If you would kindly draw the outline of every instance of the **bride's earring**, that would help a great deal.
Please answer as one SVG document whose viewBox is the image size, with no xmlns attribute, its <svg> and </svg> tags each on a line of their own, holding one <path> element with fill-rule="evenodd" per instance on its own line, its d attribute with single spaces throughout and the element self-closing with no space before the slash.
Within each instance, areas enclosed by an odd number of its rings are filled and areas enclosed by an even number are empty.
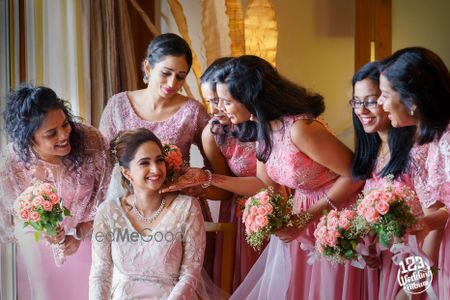
<svg viewBox="0 0 450 300">
<path fill-rule="evenodd" d="M 251 114 L 250 117 L 250 121 L 255 121 L 255 118 L 253 114 Z"/>
</svg>

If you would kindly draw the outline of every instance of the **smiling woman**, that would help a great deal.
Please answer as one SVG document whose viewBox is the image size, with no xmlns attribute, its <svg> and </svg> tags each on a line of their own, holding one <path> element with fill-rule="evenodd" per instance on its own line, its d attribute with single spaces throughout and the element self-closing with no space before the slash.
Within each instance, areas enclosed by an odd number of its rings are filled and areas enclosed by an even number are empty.
<svg viewBox="0 0 450 300">
<path fill-rule="evenodd" d="M 65 101 L 59 98 L 52 89 L 45 87 L 22 86 L 11 92 L 8 97 L 4 114 L 5 127 L 10 143 L 5 151 L 0 157 L 0 242 L 17 242 L 17 274 L 18 298 L 23 299 L 64 299 L 79 299 L 86 298 L 88 293 L 88 277 L 91 261 L 91 242 L 83 237 L 91 232 L 93 218 L 98 204 L 103 201 L 109 181 L 111 168 L 106 154 L 107 147 L 101 134 L 93 127 L 76 122 Z M 14 214 L 13 205 L 15 200 L 23 191 L 37 182 L 47 182 L 55 186 L 64 206 L 70 210 L 71 216 L 64 218 L 55 238 L 47 237 L 36 243 L 33 231 L 23 226 L 23 222 L 15 217 L 13 222 L 9 221 Z M 58 268 L 55 263 L 64 263 Z"/>
</svg>

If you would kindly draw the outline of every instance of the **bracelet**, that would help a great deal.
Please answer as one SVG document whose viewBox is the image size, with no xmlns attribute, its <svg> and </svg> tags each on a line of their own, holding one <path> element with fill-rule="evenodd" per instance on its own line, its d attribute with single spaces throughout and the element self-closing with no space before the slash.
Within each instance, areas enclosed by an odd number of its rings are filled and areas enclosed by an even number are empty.
<svg viewBox="0 0 450 300">
<path fill-rule="evenodd" d="M 325 193 L 325 199 L 328 204 L 329 204 L 332 209 L 337 210 L 337 208 L 332 201 L 332 199 L 327 195 L 329 194 Z"/>
<path fill-rule="evenodd" d="M 203 170 L 207 173 L 208 179 L 206 183 L 201 184 L 201 187 L 205 189 L 206 188 L 207 188 L 211 185 L 212 181 L 212 172 L 210 170 L 206 169 Z"/>
<path fill-rule="evenodd" d="M 66 239 L 66 236 L 64 236 L 64 238 L 59 242 L 58 243 L 59 245 L 63 245 Z"/>
<path fill-rule="evenodd" d="M 67 233 L 67 235 L 71 235 L 72 236 L 77 240 L 81 240 L 81 236 L 80 238 L 77 233 L 77 228 L 75 227 L 73 228 L 71 228 Z"/>
</svg>

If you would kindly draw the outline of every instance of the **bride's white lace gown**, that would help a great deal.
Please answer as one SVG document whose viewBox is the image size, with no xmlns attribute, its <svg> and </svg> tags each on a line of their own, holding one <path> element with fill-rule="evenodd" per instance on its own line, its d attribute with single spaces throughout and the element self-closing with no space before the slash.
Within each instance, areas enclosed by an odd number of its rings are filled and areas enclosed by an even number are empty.
<svg viewBox="0 0 450 300">
<path fill-rule="evenodd" d="M 201 291 L 201 272 L 204 255 L 205 243 L 205 226 L 198 201 L 194 198 L 184 195 L 178 195 L 167 208 L 167 211 L 153 228 L 146 230 L 140 235 L 131 223 L 122 207 L 119 199 L 104 202 L 99 208 L 94 223 L 94 230 L 92 238 L 93 252 L 93 259 L 90 277 L 90 299 L 204 299 L 208 297 Z"/>
</svg>

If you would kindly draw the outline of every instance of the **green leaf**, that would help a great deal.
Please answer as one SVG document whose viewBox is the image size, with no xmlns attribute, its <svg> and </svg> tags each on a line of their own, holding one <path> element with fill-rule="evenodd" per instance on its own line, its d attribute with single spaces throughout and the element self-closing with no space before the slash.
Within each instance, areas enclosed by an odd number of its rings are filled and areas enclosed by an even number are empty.
<svg viewBox="0 0 450 300">
<path fill-rule="evenodd" d="M 39 231 L 35 231 L 34 234 L 34 238 L 36 242 L 38 242 L 40 237 L 40 232 Z"/>
<path fill-rule="evenodd" d="M 69 209 L 68 210 L 65 206 L 64 208 L 64 216 L 71 216 Z"/>
</svg>

